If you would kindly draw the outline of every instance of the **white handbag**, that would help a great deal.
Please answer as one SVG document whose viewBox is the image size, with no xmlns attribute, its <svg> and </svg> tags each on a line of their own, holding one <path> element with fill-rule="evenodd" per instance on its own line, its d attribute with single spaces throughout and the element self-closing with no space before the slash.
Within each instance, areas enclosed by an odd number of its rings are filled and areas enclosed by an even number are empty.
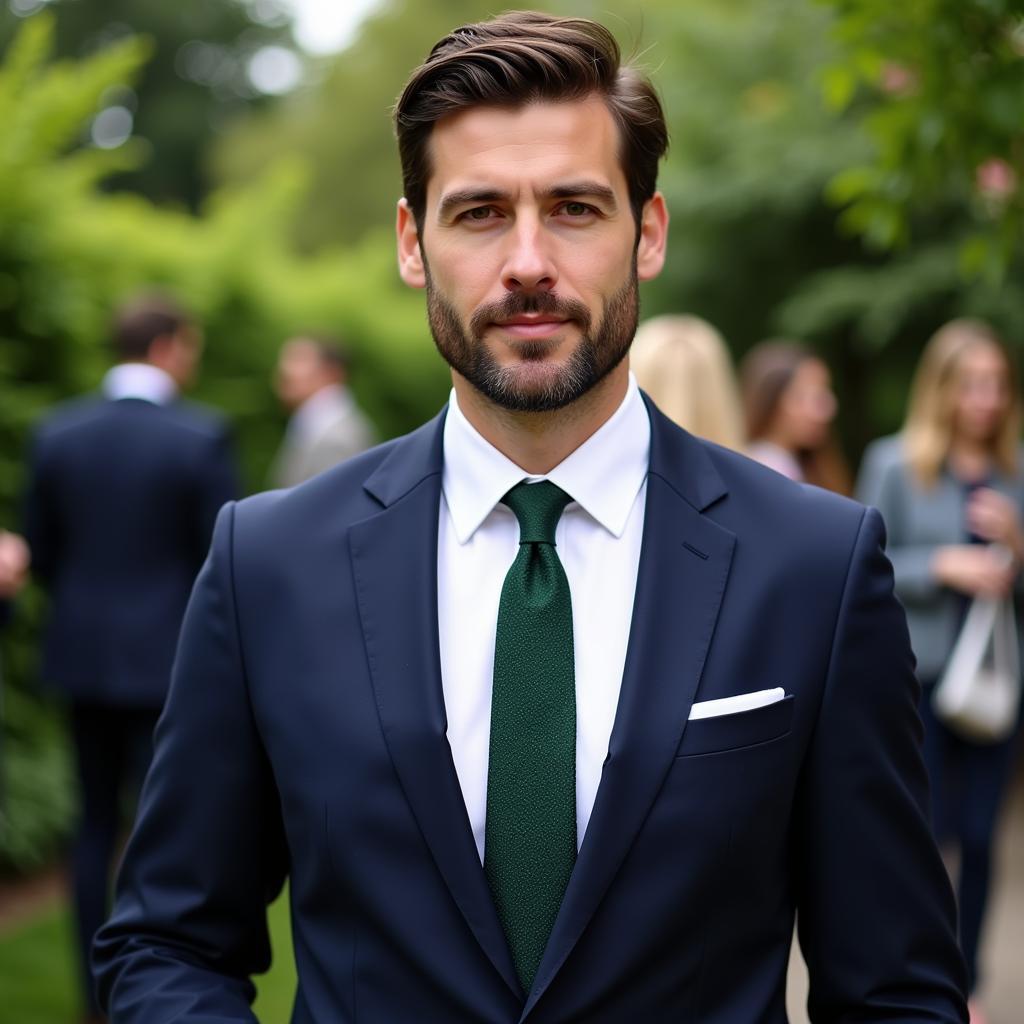
<svg viewBox="0 0 1024 1024">
<path fill-rule="evenodd" d="M 994 743 L 1007 739 L 1013 731 L 1018 719 L 1021 695 L 1018 637 L 1012 598 L 1001 599 L 976 597 L 971 604 L 945 670 L 931 697 L 935 714 L 953 731 L 976 743 Z"/>
</svg>

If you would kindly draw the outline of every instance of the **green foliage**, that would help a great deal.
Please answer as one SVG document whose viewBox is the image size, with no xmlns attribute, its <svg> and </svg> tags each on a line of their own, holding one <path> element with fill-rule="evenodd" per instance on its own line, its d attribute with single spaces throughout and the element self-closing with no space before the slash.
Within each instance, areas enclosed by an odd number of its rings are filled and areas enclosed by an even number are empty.
<svg viewBox="0 0 1024 1024">
<path fill-rule="evenodd" d="M 431 43 L 456 25 L 489 17 L 497 8 L 486 0 L 391 0 L 365 22 L 357 42 L 337 58 L 323 62 L 321 78 L 315 85 L 286 98 L 275 107 L 251 111 L 212 143 L 212 164 L 216 178 L 231 185 L 250 180 L 254 169 L 276 160 L 281 152 L 303 154 L 313 170 L 310 187 L 295 224 L 296 237 L 304 248 L 357 243 L 366 233 L 393 224 L 395 203 L 402 190 L 390 112 L 411 70 L 423 60 Z M 552 9 L 550 0 L 528 4 L 533 9 Z"/>
<path fill-rule="evenodd" d="M 0 934 L 0 990 L 3 994 L 4 1020 L 24 1024 L 54 1024 L 74 1020 L 80 1004 L 78 970 L 74 960 L 73 923 L 68 909 L 47 907 L 34 917 L 7 934 Z M 268 922 L 275 962 L 266 974 L 255 979 L 258 992 L 253 1008 L 256 1019 L 271 1024 L 289 1020 L 294 1001 L 296 986 L 296 974 L 292 949 L 287 888 L 269 909 Z"/>
<path fill-rule="evenodd" d="M 75 60 L 93 55 L 133 36 L 148 39 L 149 60 L 132 74 L 107 77 L 102 107 L 124 105 L 132 114 L 137 142 L 151 158 L 114 177 L 116 184 L 156 200 L 196 208 L 209 189 L 203 155 L 211 133 L 237 113 L 266 102 L 246 75 L 249 61 L 263 46 L 291 46 L 288 8 L 271 0 L 261 0 L 258 6 L 239 0 L 112 0 L 36 0 L 54 16 L 53 50 L 59 57 Z M 16 33 L 21 20 L 9 12 L 5 0 L 0 0 L 0 50 Z M 85 135 L 98 108 L 94 103 L 74 128 Z"/>
<path fill-rule="evenodd" d="M 871 159 L 836 176 L 831 187 L 832 200 L 846 207 L 842 223 L 881 251 L 903 246 L 921 234 L 915 220 L 937 208 L 952 207 L 964 223 L 957 261 L 963 274 L 1001 281 L 1020 252 L 1024 238 L 1024 6 L 1022 0 L 921 0 L 896 4 L 883 0 L 824 0 L 837 10 L 837 34 L 844 47 L 840 59 L 824 74 L 824 89 L 834 109 L 853 108 L 875 146 Z"/>
<path fill-rule="evenodd" d="M 41 15 L 28 19 L 0 65 L 0 111 L 7 129 L 0 150 L 0 525 L 16 526 L 24 481 L 23 456 L 31 424 L 55 402 L 96 386 L 108 364 L 106 330 L 114 305 L 137 289 L 157 285 L 178 294 L 204 325 L 207 344 L 199 397 L 219 406 L 233 417 L 249 489 L 260 489 L 284 423 L 269 384 L 278 345 L 293 331 L 322 329 L 347 338 L 355 356 L 354 389 L 385 437 L 407 430 L 432 415 L 444 400 L 448 376 L 427 335 L 420 296 L 399 285 L 391 240 L 384 234 L 368 234 L 358 246 L 299 259 L 284 240 L 308 175 L 301 164 L 282 164 L 249 185 L 212 197 L 201 217 L 156 207 L 137 195 L 101 191 L 102 178 L 134 156 L 130 150 L 101 151 L 78 146 L 81 130 L 112 83 L 128 82 L 142 65 L 147 47 L 137 40 L 123 40 L 85 60 L 51 62 L 54 19 Z M 7 826 L 0 834 L 0 862 L 27 867 L 48 855 L 67 826 L 70 804 L 66 768 L 57 748 L 57 727 L 36 696 L 35 650 L 42 613 L 40 600 L 24 599 L 4 647 L 8 696 L 3 749 L 7 780 Z"/>
</svg>

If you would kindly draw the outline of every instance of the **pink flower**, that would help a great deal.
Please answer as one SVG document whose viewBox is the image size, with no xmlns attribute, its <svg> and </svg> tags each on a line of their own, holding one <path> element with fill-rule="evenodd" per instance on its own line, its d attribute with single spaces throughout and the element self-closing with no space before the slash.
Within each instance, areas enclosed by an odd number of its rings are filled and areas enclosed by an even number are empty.
<svg viewBox="0 0 1024 1024">
<path fill-rule="evenodd" d="M 901 97 L 907 96 L 917 91 L 918 79 L 916 72 L 904 65 L 894 62 L 887 62 L 883 67 L 881 74 L 880 83 L 882 90 L 892 96 Z"/>
<path fill-rule="evenodd" d="M 1015 193 L 1018 185 L 1018 176 L 1013 167 L 1004 159 L 993 157 L 983 162 L 976 168 L 975 179 L 977 190 L 984 198 L 999 201 L 1007 199 Z"/>
</svg>

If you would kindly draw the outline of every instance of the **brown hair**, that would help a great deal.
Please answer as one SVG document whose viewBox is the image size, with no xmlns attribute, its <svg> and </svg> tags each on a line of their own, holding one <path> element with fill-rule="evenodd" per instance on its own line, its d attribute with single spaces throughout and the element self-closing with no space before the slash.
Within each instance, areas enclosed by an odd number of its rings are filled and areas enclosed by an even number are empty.
<svg viewBox="0 0 1024 1024">
<path fill-rule="evenodd" d="M 754 346 L 741 361 L 739 374 L 749 441 L 757 441 L 769 433 L 783 397 L 800 367 L 810 360 L 824 362 L 812 350 L 799 343 L 783 340 L 770 340 Z M 814 450 L 794 452 L 806 482 L 844 494 L 851 493 L 851 473 L 834 436 L 830 433 L 824 445 Z"/>
<path fill-rule="evenodd" d="M 112 345 L 117 359 L 121 361 L 146 360 L 152 343 L 156 338 L 171 336 L 190 326 L 192 321 L 184 309 L 168 296 L 158 293 L 146 293 L 134 297 L 119 308 L 114 317 L 112 333 Z"/>
<path fill-rule="evenodd" d="M 427 183 L 430 175 L 429 136 L 435 124 L 444 117 L 477 106 L 519 107 L 535 101 L 572 101 L 596 94 L 603 97 L 620 130 L 622 166 L 627 180 L 631 207 L 638 224 L 644 203 L 655 194 L 658 162 L 668 147 L 668 134 L 660 101 L 649 79 L 630 64 L 622 65 L 619 46 L 607 28 L 589 19 L 560 17 L 521 10 L 456 29 L 433 46 L 425 62 L 413 71 L 393 111 L 402 169 L 404 194 L 420 229 L 425 211 Z"/>
<path fill-rule="evenodd" d="M 915 373 L 903 434 L 903 442 L 908 463 L 921 484 L 926 487 L 933 486 L 948 455 L 953 440 L 955 395 L 957 375 L 962 357 L 969 349 L 979 345 L 990 345 L 999 351 L 1005 362 L 1011 398 L 1008 413 L 992 445 L 992 457 L 1003 472 L 1013 477 L 1018 471 L 1017 454 L 1021 425 L 1021 404 L 1017 374 L 1012 358 L 998 334 L 989 324 L 979 320 L 962 318 L 951 321 L 939 329 L 927 343 Z"/>
<path fill-rule="evenodd" d="M 321 364 L 339 373 L 346 373 L 351 368 L 351 357 L 348 349 L 337 336 L 319 332 L 301 332 L 290 337 L 289 342 L 301 342 L 309 344 L 315 351 Z"/>
</svg>

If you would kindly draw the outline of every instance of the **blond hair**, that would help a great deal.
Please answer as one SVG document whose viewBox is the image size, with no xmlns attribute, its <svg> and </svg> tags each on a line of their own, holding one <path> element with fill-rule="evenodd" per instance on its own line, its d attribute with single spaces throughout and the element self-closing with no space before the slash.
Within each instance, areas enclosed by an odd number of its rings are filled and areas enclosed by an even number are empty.
<svg viewBox="0 0 1024 1024">
<path fill-rule="evenodd" d="M 681 427 L 704 438 L 737 450 L 744 446 L 743 417 L 731 359 L 721 335 L 706 321 L 691 315 L 669 315 L 649 319 L 638 328 L 631 350 L 630 365 L 640 385 L 649 395 L 661 411 Z"/>
<path fill-rule="evenodd" d="M 947 323 L 934 334 L 925 347 L 913 379 L 907 415 L 903 430 L 903 442 L 908 464 L 923 486 L 930 487 L 935 484 L 952 445 L 954 429 L 957 375 L 963 355 L 980 344 L 993 347 L 1003 356 L 1011 398 L 1009 409 L 991 445 L 991 454 L 998 467 L 1008 475 L 1016 475 L 1018 468 L 1018 448 L 1021 425 L 1021 404 L 1017 377 L 1011 357 L 1000 337 L 990 325 L 980 320 L 961 318 Z"/>
</svg>

